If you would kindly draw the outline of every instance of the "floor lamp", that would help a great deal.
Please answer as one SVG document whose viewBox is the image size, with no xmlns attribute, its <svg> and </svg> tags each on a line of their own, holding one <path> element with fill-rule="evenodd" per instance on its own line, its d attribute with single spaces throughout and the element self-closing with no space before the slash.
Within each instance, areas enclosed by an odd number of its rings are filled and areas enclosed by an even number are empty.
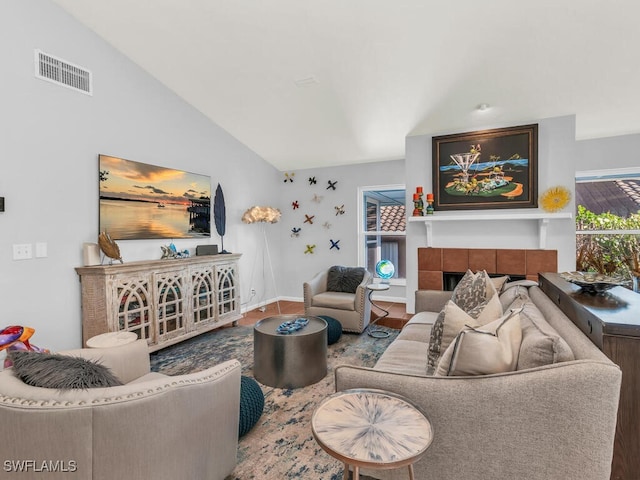
<svg viewBox="0 0 640 480">
<path fill-rule="evenodd" d="M 278 314 L 281 314 L 275 279 L 266 232 L 265 223 L 276 223 L 279 221 L 281 214 L 280 210 L 272 207 L 261 207 L 255 206 L 250 208 L 243 214 L 242 219 L 243 222 L 249 224 L 258 222 L 262 223 L 261 229 L 262 229 L 264 243 L 264 247 L 269 265 L 269 268 L 278 310 Z M 264 268 L 264 252 L 263 254 L 263 270 Z"/>
</svg>

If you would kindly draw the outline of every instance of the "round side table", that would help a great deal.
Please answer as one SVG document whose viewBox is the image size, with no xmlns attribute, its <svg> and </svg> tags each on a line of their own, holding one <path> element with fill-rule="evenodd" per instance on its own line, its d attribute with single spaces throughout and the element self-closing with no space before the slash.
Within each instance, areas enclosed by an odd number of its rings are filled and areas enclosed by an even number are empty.
<svg viewBox="0 0 640 480">
<path fill-rule="evenodd" d="M 120 346 L 136 341 L 138 339 L 137 334 L 133 332 L 122 331 L 120 332 L 109 332 L 97 335 L 88 339 L 85 345 L 90 348 L 108 348 Z"/>
<path fill-rule="evenodd" d="M 327 453 L 345 464 L 343 475 L 344 480 L 348 479 L 349 465 L 353 466 L 353 480 L 359 480 L 360 467 L 382 470 L 399 468 L 407 466 L 410 480 L 414 480 L 413 464 L 425 454 L 433 439 L 433 429 L 427 417 L 413 402 L 399 395 L 381 390 L 367 389 L 353 389 L 336 393 L 323 401 L 314 412 L 312 419 L 312 433 L 317 442 Z"/>
<path fill-rule="evenodd" d="M 376 329 L 372 328 L 375 323 L 389 315 L 389 311 L 377 304 L 372 299 L 373 292 L 377 292 L 389 290 L 389 284 L 383 283 L 371 283 L 366 286 L 368 293 L 368 298 L 371 305 L 381 311 L 382 315 L 378 316 L 372 320 L 367 328 L 368 335 L 375 338 L 386 338 L 390 336 L 390 333 L 384 330 L 378 328 Z"/>
<path fill-rule="evenodd" d="M 287 334 L 281 334 L 277 332 L 278 326 L 285 321 L 293 321 L 301 315 L 277 315 L 260 320 L 254 327 L 254 364 L 253 368 L 254 378 L 260 383 L 277 388 L 291 389 L 302 387 L 316 383 L 325 377 L 327 373 L 327 323 L 324 319 L 313 316 L 303 316 L 308 320 L 308 324 L 300 330 Z"/>
</svg>

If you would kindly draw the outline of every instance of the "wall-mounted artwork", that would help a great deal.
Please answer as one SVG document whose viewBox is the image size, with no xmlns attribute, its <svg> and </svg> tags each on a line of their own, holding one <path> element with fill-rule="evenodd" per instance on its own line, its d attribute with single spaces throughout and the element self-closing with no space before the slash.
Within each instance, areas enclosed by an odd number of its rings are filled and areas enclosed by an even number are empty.
<svg viewBox="0 0 640 480">
<path fill-rule="evenodd" d="M 201 238 L 210 236 L 211 210 L 211 180 L 209 176 L 196 174 L 105 155 L 99 155 L 99 231 L 108 233 L 113 240 L 138 239 L 156 239 Z"/>
<path fill-rule="evenodd" d="M 434 206 L 435 210 L 461 210 L 507 208 L 537 208 L 537 124 L 529 125 L 449 135 L 433 137 L 433 180 Z"/>
</svg>

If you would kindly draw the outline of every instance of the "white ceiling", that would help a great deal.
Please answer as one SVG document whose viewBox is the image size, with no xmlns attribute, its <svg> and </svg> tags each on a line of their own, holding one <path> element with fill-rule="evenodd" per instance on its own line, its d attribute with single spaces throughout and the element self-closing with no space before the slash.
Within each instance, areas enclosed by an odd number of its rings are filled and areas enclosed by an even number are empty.
<svg viewBox="0 0 640 480">
<path fill-rule="evenodd" d="M 279 169 L 286 170 L 403 158 L 406 135 L 453 133 L 483 127 L 524 123 L 547 117 L 576 114 L 576 138 L 582 139 L 640 132 L 640 2 L 636 0 L 123 0 L 53 0 L 185 100 Z M 314 78 L 317 83 L 299 88 L 295 80 Z M 492 107 L 482 113 L 474 108 L 485 102 Z"/>
</svg>

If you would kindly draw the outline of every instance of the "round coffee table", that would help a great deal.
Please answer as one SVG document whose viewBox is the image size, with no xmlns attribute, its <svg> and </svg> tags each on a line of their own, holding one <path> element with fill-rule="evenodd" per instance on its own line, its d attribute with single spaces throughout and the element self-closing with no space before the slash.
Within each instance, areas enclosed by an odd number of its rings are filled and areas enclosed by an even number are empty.
<svg viewBox="0 0 640 480">
<path fill-rule="evenodd" d="M 254 378 L 262 384 L 278 388 L 297 388 L 316 383 L 327 375 L 327 323 L 322 319 L 314 316 L 294 315 L 278 315 L 263 319 L 254 325 Z M 279 325 L 286 321 L 293 321 L 297 318 L 304 318 L 308 319 L 308 324 L 300 330 L 287 334 L 281 334 L 276 331 Z"/>
<path fill-rule="evenodd" d="M 349 465 L 353 466 L 353 479 L 358 480 L 360 467 L 383 470 L 408 466 L 410 480 L 414 480 L 413 464 L 425 454 L 433 439 L 433 429 L 428 419 L 414 403 L 399 395 L 381 390 L 365 389 L 353 389 L 336 393 L 323 401 L 317 408 L 312 417 L 312 433 L 319 445 L 330 455 L 345 463 L 343 478 L 348 479 Z"/>
</svg>

